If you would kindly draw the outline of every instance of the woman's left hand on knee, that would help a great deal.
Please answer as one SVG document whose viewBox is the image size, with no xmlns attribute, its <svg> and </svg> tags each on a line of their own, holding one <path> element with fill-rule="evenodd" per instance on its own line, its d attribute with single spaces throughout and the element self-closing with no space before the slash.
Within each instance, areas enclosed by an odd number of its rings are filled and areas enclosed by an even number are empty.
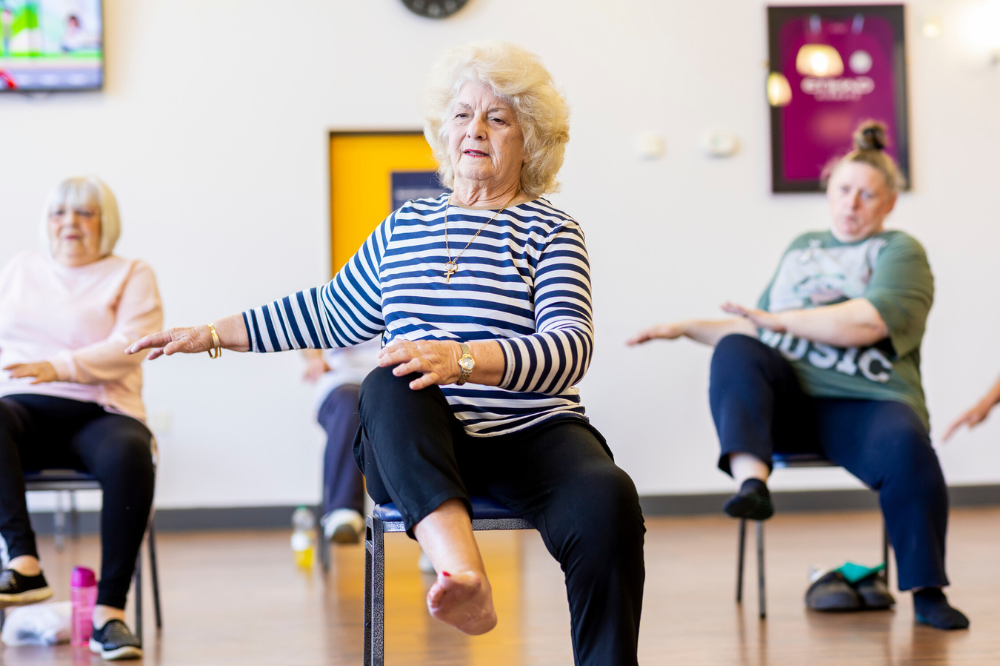
<svg viewBox="0 0 1000 666">
<path fill-rule="evenodd" d="M 410 382 L 410 389 L 419 390 L 434 385 L 443 385 L 455 383 L 459 379 L 461 372 L 458 362 L 462 350 L 458 342 L 451 341 L 423 340 L 419 341 L 397 340 L 381 349 L 378 356 L 378 363 L 381 368 L 395 366 L 392 373 L 399 378 L 414 373 L 420 373 L 421 377 Z"/>
</svg>

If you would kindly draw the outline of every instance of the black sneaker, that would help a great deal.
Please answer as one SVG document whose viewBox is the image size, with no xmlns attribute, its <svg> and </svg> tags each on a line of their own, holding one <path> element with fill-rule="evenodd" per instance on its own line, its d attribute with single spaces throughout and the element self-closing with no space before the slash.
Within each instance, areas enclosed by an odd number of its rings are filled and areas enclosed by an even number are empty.
<svg viewBox="0 0 1000 666">
<path fill-rule="evenodd" d="M 36 603 L 52 597 L 53 593 L 42 573 L 34 576 L 25 576 L 12 569 L 5 569 L 0 574 L 0 608 Z"/>
<path fill-rule="evenodd" d="M 862 599 L 858 592 L 850 586 L 841 572 L 837 570 L 832 570 L 816 578 L 808 588 L 805 599 L 807 607 L 812 610 L 827 612 L 834 612 L 853 611 L 861 609 L 863 605 Z"/>
<path fill-rule="evenodd" d="M 89 643 L 90 652 L 98 654 L 105 660 L 138 659 L 142 657 L 142 651 L 139 640 L 121 620 L 114 619 L 109 621 L 100 629 L 94 627 L 92 636 Z"/>
</svg>

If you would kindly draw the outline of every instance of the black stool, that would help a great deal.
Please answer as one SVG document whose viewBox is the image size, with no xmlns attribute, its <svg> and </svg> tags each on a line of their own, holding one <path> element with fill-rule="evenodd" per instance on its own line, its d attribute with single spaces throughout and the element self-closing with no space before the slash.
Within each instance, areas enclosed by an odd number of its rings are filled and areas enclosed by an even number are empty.
<svg viewBox="0 0 1000 666">
<path fill-rule="evenodd" d="M 791 454 L 773 453 L 772 458 L 774 469 L 784 469 L 818 467 L 836 467 L 838 466 L 820 454 L 812 453 L 797 453 Z M 759 618 L 766 619 L 766 597 L 764 563 L 764 523 L 756 520 L 756 541 L 758 576 L 758 588 Z M 742 602 L 743 577 L 747 519 L 740 519 L 739 523 L 738 558 L 736 600 L 738 604 Z M 887 585 L 889 584 L 889 540 L 887 531 L 883 525 L 883 569 L 880 573 Z"/>
<path fill-rule="evenodd" d="M 384 666 L 384 533 L 406 532 L 402 517 L 393 503 L 375 506 L 372 513 L 366 520 L 365 593 L 364 666 Z M 473 531 L 533 529 L 533 526 L 490 497 L 471 497 L 473 512 L 472 525 Z"/>
</svg>

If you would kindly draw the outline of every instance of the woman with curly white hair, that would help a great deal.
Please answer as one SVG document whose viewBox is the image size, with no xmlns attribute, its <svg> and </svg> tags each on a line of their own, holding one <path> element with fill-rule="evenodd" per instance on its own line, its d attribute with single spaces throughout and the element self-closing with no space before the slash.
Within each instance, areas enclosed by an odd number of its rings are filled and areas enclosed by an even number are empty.
<svg viewBox="0 0 1000 666">
<path fill-rule="evenodd" d="M 454 191 L 438 198 L 409 201 L 385 220 L 330 283 L 203 326 L 171 329 L 145 338 L 128 351 L 156 347 L 151 355 L 230 350 L 272 352 L 292 349 L 349 346 L 382 335 L 379 365 L 362 384 L 355 458 L 367 479 L 368 493 L 379 503 L 393 501 L 439 574 L 426 599 L 431 615 L 469 634 L 487 633 L 496 623 L 490 585 L 471 529 L 469 496 L 486 492 L 534 524 L 565 572 L 577 664 L 635 664 L 644 577 L 643 522 L 634 483 L 614 462 L 603 436 L 588 422 L 576 385 L 585 375 L 594 347 L 588 254 L 580 224 L 541 196 L 555 190 L 568 136 L 568 109 L 536 55 L 508 43 L 488 42 L 455 49 L 436 67 L 429 88 L 425 133 L 439 161 L 442 181 Z"/>
<path fill-rule="evenodd" d="M 42 571 L 25 499 L 25 471 L 72 468 L 91 473 L 102 485 L 101 533 L 102 563 L 90 648 L 106 659 L 140 658 L 140 641 L 124 624 L 126 597 L 149 516 L 154 489 L 151 433 L 144 423 L 145 412 L 142 400 L 142 357 L 122 354 L 123 347 L 162 327 L 162 309 L 154 274 L 146 262 L 112 255 L 120 230 L 118 207 L 110 189 L 95 177 L 62 180 L 50 193 L 41 223 L 45 251 L 18 254 L 0 272 L 0 434 L 0 531 L 11 559 L 0 577 L 0 607 L 38 602 L 53 596 Z"/>
</svg>

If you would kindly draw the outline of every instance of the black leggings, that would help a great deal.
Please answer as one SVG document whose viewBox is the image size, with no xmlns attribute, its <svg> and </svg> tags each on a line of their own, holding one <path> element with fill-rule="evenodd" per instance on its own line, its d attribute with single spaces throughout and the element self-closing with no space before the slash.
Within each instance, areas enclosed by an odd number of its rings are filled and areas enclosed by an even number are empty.
<svg viewBox="0 0 1000 666">
<path fill-rule="evenodd" d="M 926 428 L 912 407 L 893 401 L 812 398 L 803 392 L 791 364 L 777 351 L 747 335 L 730 335 L 719 341 L 711 363 L 710 402 L 721 445 L 720 468 L 729 473 L 729 454 L 747 452 L 770 464 L 772 452 L 820 452 L 877 491 L 898 566 L 898 589 L 947 586 L 945 567 L 945 543 L 948 515 L 948 491 Z"/>
<path fill-rule="evenodd" d="M 474 438 L 465 433 L 438 386 L 414 392 L 407 384 L 418 376 L 395 378 L 389 368 L 378 368 L 368 375 L 362 387 L 359 410 L 362 424 L 355 446 L 355 457 L 367 480 L 367 490 L 376 503 L 395 502 L 412 537 L 412 527 L 448 499 L 458 499 L 467 504 L 471 494 L 489 494 L 529 521 L 540 533 L 549 552 L 559 561 L 565 576 L 572 622 L 572 639 L 576 663 L 594 666 L 627 666 L 637 664 L 637 646 L 644 579 L 643 543 L 645 530 L 636 490 L 629 476 L 615 465 L 601 435 L 582 420 L 566 419 L 542 424 L 507 435 Z"/>
<path fill-rule="evenodd" d="M 24 471 L 58 468 L 69 468 L 88 472 L 101 483 L 103 495 L 101 518 L 102 563 L 97 604 L 124 609 L 136 560 L 147 525 L 154 489 L 154 470 L 151 452 L 152 435 L 142 423 L 131 417 L 107 412 L 97 404 L 41 395 L 13 395 L 0 398 L 0 534 L 6 542 L 10 557 L 39 556 L 25 500 Z"/>
</svg>

